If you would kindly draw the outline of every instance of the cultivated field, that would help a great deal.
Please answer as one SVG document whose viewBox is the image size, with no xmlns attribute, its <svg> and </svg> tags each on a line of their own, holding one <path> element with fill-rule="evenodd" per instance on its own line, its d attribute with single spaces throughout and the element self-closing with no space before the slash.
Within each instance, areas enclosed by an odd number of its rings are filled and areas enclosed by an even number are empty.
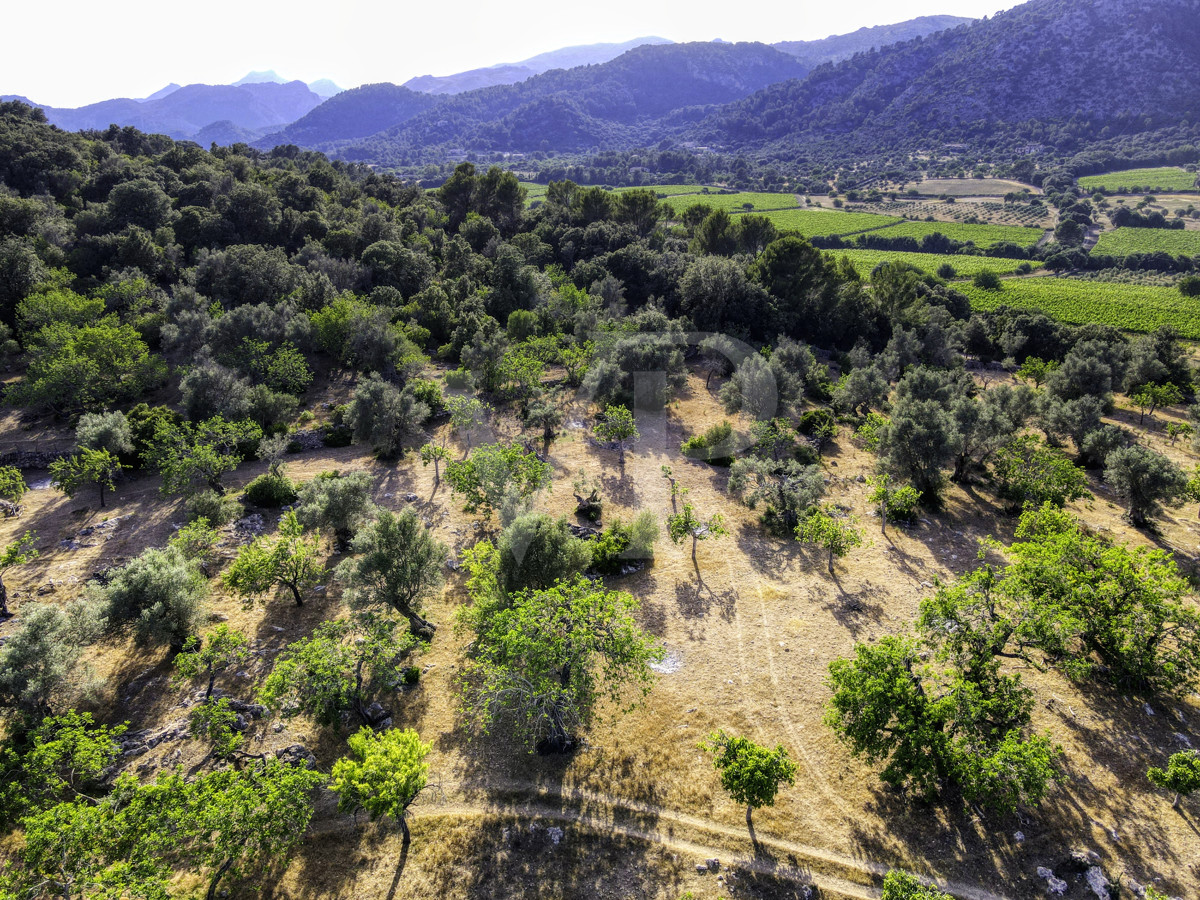
<svg viewBox="0 0 1200 900">
<path fill-rule="evenodd" d="M 970 278 L 982 271 L 989 270 L 1001 275 L 1013 274 L 1023 264 L 1035 269 L 1043 267 L 1041 262 L 968 255 L 950 255 L 867 250 L 831 250 L 837 258 L 848 257 L 859 273 L 865 277 L 879 264 L 893 261 L 906 263 L 927 273 L 934 274 L 945 264 L 954 268 L 954 278 Z"/>
<path fill-rule="evenodd" d="M 707 205 L 715 209 L 723 209 L 731 213 L 794 209 L 798 207 L 800 202 L 795 193 L 774 193 L 741 192 L 728 194 L 708 193 L 710 194 L 697 193 L 684 196 L 669 196 L 665 198 L 679 214 L 693 205 Z"/>
<path fill-rule="evenodd" d="M 1177 167 L 1160 167 L 1123 170 L 1099 175 L 1081 177 L 1078 184 L 1085 190 L 1111 193 L 1123 190 L 1132 193 L 1155 191 L 1191 191 L 1197 188 L 1197 174 Z"/>
<path fill-rule="evenodd" d="M 984 178 L 967 178 L 965 179 L 929 179 L 909 186 L 924 196 L 982 197 L 1003 196 L 1009 193 L 1027 190 L 1034 194 L 1041 194 L 1040 188 L 1013 180 Z"/>
<path fill-rule="evenodd" d="M 1100 323 L 1129 331 L 1150 333 L 1163 325 L 1169 325 L 1185 338 L 1200 340 L 1200 306 L 1194 298 L 1184 297 L 1176 288 L 1147 286 L 1053 277 L 1005 278 L 999 290 L 987 290 L 964 284 L 960 289 L 968 295 L 974 308 L 988 311 L 1004 305 L 1020 308 L 1040 310 L 1053 318 L 1072 324 Z"/>
<path fill-rule="evenodd" d="M 806 237 L 843 236 L 886 227 L 901 222 L 899 218 L 865 213 L 844 212 L 835 210 L 817 209 L 795 209 L 762 213 L 768 218 L 781 230 L 796 231 Z"/>
<path fill-rule="evenodd" d="M 1098 254 L 1117 256 L 1162 252 L 1177 256 L 1200 256 L 1200 231 L 1130 228 L 1125 227 L 1102 233 L 1093 251 Z"/>
<path fill-rule="evenodd" d="M 1027 203 L 1005 203 L 1000 201 L 984 200 L 951 202 L 927 200 L 906 200 L 898 199 L 870 203 L 856 204 L 854 208 L 883 214 L 923 220 L 930 216 L 939 221 L 950 222 L 963 222 L 968 219 L 973 219 L 989 224 L 1044 228 L 1053 227 L 1054 217 L 1052 210 L 1046 206 Z"/>
<path fill-rule="evenodd" d="M 938 222 L 905 222 L 879 230 L 879 237 L 912 237 L 918 240 L 930 234 L 942 234 L 954 241 L 973 242 L 977 247 L 986 248 L 998 243 L 1009 242 L 1024 246 L 1036 244 L 1044 235 L 1044 229 L 1008 226 L 961 224 Z"/>
</svg>

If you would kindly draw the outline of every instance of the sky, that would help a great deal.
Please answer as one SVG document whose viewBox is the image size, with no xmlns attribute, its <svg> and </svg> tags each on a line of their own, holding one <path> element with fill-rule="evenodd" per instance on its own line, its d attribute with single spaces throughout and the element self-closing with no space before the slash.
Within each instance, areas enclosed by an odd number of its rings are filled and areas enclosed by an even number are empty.
<svg viewBox="0 0 1200 900">
<path fill-rule="evenodd" d="M 350 0 L 283 4 L 229 0 L 209 0 L 199 5 L 147 0 L 61 0 L 55 3 L 12 3 L 5 11 L 5 30 L 9 37 L 0 56 L 0 95 L 17 94 L 49 106 L 72 107 L 116 97 L 144 97 L 171 82 L 221 84 L 234 82 L 250 71 L 272 69 L 286 78 L 307 81 L 328 77 L 344 88 L 384 81 L 399 83 L 421 74 L 443 75 L 504 62 L 515 62 L 559 47 L 658 36 L 677 41 L 713 40 L 756 41 L 810 40 L 926 15 L 943 14 L 978 17 L 1017 5 L 1016 0 L 821 0 L 742 0 L 734 5 L 725 0 L 607 0 L 601 4 L 565 3 L 560 0 L 530 0 L 514 5 L 485 0 L 427 3 Z"/>
</svg>

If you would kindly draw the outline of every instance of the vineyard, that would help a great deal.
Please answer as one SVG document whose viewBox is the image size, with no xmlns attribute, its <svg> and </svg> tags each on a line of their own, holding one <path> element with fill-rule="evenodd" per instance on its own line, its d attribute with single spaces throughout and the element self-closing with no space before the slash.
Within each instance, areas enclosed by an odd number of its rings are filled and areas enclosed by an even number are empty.
<svg viewBox="0 0 1200 900">
<path fill-rule="evenodd" d="M 904 222 L 874 232 L 884 238 L 911 237 L 919 240 L 930 234 L 942 234 L 955 242 L 971 242 L 979 248 L 986 248 L 999 243 L 1009 242 L 1024 246 L 1036 244 L 1044 234 L 1044 229 L 1010 226 L 961 224 L 940 222 Z"/>
<path fill-rule="evenodd" d="M 806 238 L 847 235 L 893 225 L 901 221 L 895 217 L 884 216 L 868 213 L 855 213 L 818 209 L 787 209 L 763 213 L 780 231 L 797 231 Z"/>
<path fill-rule="evenodd" d="M 1078 325 L 1092 323 L 1110 325 L 1123 330 L 1149 333 L 1167 324 L 1187 339 L 1200 340 L 1200 302 L 1185 297 L 1174 288 L 1045 277 L 1006 279 L 999 290 L 985 290 L 968 283 L 959 287 L 969 298 L 973 308 L 986 311 L 1005 306 L 1036 310 L 1065 323 Z"/>
<path fill-rule="evenodd" d="M 1192 231 L 1165 229 L 1119 228 L 1113 231 L 1102 233 L 1094 250 L 1096 254 L 1121 257 L 1133 254 L 1141 254 L 1163 252 L 1176 256 L 1200 256 L 1200 231 Z"/>
<path fill-rule="evenodd" d="M 1080 177 L 1079 186 L 1088 191 L 1099 191 L 1111 193 L 1124 190 L 1133 193 L 1152 191 L 1191 191 L 1197 188 L 1197 175 L 1176 167 L 1161 167 L 1124 170 L 1100 175 Z"/>
<path fill-rule="evenodd" d="M 951 278 L 970 278 L 982 271 L 989 270 L 999 275 L 1015 274 L 1022 265 L 1038 269 L 1043 263 L 969 255 L 951 255 L 865 250 L 838 250 L 833 253 L 838 258 L 847 257 L 861 276 L 867 277 L 874 268 L 883 262 L 903 262 L 929 274 L 936 274 L 942 266 L 949 265 L 955 271 Z"/>
<path fill-rule="evenodd" d="M 963 202 L 889 200 L 855 206 L 865 211 L 918 219 L 924 219 L 929 216 L 941 221 L 958 222 L 973 218 L 989 224 L 1044 228 L 1050 228 L 1053 223 L 1053 216 L 1049 209 L 1043 205 L 1028 203 L 1006 203 L 998 201 L 971 201 Z"/>
<path fill-rule="evenodd" d="M 678 213 L 692 206 L 701 204 L 710 206 L 714 209 L 722 209 L 732 213 L 796 209 L 800 203 L 794 193 L 770 193 L 740 192 L 727 194 L 710 193 L 710 194 L 697 193 L 684 196 L 670 196 L 666 198 Z"/>
</svg>

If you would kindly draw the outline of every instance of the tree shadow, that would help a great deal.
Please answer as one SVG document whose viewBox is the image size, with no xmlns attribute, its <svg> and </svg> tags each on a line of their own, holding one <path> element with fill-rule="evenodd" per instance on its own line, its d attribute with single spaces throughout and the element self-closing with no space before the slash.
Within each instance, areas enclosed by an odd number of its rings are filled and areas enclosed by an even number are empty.
<svg viewBox="0 0 1200 900">
<path fill-rule="evenodd" d="M 698 583 L 692 582 L 680 582 L 676 584 L 675 591 L 676 605 L 684 620 L 695 620 L 707 618 L 714 608 L 723 621 L 728 622 L 733 620 L 739 595 L 736 589 L 730 588 L 718 592 L 713 590 L 702 581 Z"/>
</svg>

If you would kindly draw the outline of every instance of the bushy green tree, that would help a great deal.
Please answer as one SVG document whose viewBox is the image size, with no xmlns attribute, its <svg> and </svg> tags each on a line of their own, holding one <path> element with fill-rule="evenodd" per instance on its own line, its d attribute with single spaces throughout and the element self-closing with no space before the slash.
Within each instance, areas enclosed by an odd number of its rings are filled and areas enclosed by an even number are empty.
<svg viewBox="0 0 1200 900">
<path fill-rule="evenodd" d="M 346 416 L 347 423 L 352 427 L 356 441 L 368 443 L 383 457 L 395 457 L 403 448 L 404 442 L 419 434 L 422 427 L 432 414 L 429 406 L 416 398 L 410 389 L 402 389 L 376 375 L 372 375 L 358 385 Z"/>
<path fill-rule="evenodd" d="M 30 561 L 38 556 L 38 552 L 34 545 L 36 540 L 36 535 L 32 532 L 27 530 L 18 538 L 4 547 L 0 552 L 0 619 L 6 618 L 10 615 L 7 604 L 8 595 L 3 579 L 3 574 L 7 569 Z"/>
<path fill-rule="evenodd" d="M 334 763 L 329 787 L 339 798 L 339 810 L 353 813 L 365 808 L 372 820 L 382 817 L 390 818 L 400 826 L 405 844 L 410 843 L 411 837 L 407 822 L 407 809 L 427 785 L 429 765 L 425 760 L 432 747 L 431 743 L 422 743 L 417 732 L 411 729 L 394 729 L 379 733 L 365 727 L 348 738 L 350 753 Z"/>
<path fill-rule="evenodd" d="M 1200 789 L 1200 753 L 1194 750 L 1184 750 L 1171 755 L 1166 770 L 1156 767 L 1150 767 L 1147 772 L 1148 780 L 1156 786 L 1174 792 L 1172 807 L 1178 807 L 1181 797 L 1186 797 Z"/>
<path fill-rule="evenodd" d="M 336 571 L 336 579 L 343 584 L 346 598 L 354 609 L 368 609 L 378 606 L 393 610 L 406 618 L 414 635 L 431 638 L 437 627 L 421 616 L 422 604 L 442 583 L 441 567 L 446 557 L 446 548 L 432 536 L 415 511 L 410 508 L 397 513 L 382 511 L 375 520 L 360 531 L 352 543 L 353 557 L 340 564 Z"/>
<path fill-rule="evenodd" d="M 229 422 L 218 416 L 198 423 L 182 423 L 160 422 L 155 437 L 153 454 L 162 477 L 162 492 L 168 493 L 194 494 L 202 485 L 219 494 L 224 494 L 223 475 L 237 468 L 243 460 L 242 446 L 256 443 L 263 436 L 259 426 L 249 421 Z"/>
<path fill-rule="evenodd" d="M 130 424 L 125 414 L 119 411 L 109 411 L 100 413 L 86 413 L 81 416 L 76 427 L 76 440 L 80 448 L 94 450 L 105 450 L 115 456 L 128 456 L 134 452 L 133 438 Z"/>
<path fill-rule="evenodd" d="M 802 542 L 816 545 L 828 553 L 828 569 L 832 576 L 834 569 L 834 561 L 862 544 L 861 530 L 856 527 L 856 520 L 850 516 L 836 516 L 823 509 L 816 509 L 800 521 L 795 530 L 796 539 Z"/>
<path fill-rule="evenodd" d="M 569 749 L 592 720 L 599 702 L 605 698 L 615 704 L 626 704 L 629 695 L 645 696 L 654 678 L 649 664 L 662 660 L 664 650 L 639 628 L 634 618 L 638 603 L 630 594 L 602 589 L 580 576 L 545 590 L 527 590 L 512 597 L 511 605 L 479 620 L 475 650 L 462 679 L 463 713 L 485 733 L 498 724 L 506 724 L 533 749 L 539 745 L 558 753 Z"/>
<path fill-rule="evenodd" d="M 99 634 L 103 621 L 95 604 L 80 600 L 64 606 L 34 602 L 23 605 L 20 624 L 0 649 L 0 709 L 37 721 L 57 711 L 64 711 L 88 690 L 88 669 L 81 665 L 82 648 Z"/>
<path fill-rule="evenodd" d="M 1040 507 L 1047 502 L 1061 508 L 1066 502 L 1090 497 L 1085 473 L 1057 450 L 1046 446 L 1034 435 L 1022 435 L 998 450 L 993 463 L 993 471 L 996 478 L 998 495 L 1008 503 L 1010 510 L 1015 512 L 1026 506 Z"/>
<path fill-rule="evenodd" d="M 98 490 L 100 509 L 105 507 L 105 490 L 115 491 L 115 481 L 124 467 L 116 456 L 107 449 L 95 449 L 83 448 L 73 455 L 57 459 L 50 464 L 49 470 L 52 483 L 69 498 L 74 498 L 81 489 L 88 485 L 95 485 Z"/>
<path fill-rule="evenodd" d="M 106 583 L 89 582 L 85 593 L 104 610 L 110 626 L 131 625 L 137 642 L 142 645 L 164 643 L 177 652 L 183 649 L 188 639 L 197 635 L 205 616 L 205 601 L 210 587 L 196 564 L 186 559 L 178 549 L 170 547 L 164 549 L 148 549 L 115 572 Z"/>
<path fill-rule="evenodd" d="M 889 519 L 904 521 L 912 520 L 922 495 L 910 485 L 893 485 L 889 474 L 881 473 L 867 478 L 867 483 L 871 490 L 868 496 L 868 502 L 878 505 L 882 533 L 886 534 L 886 530 Z"/>
<path fill-rule="evenodd" d="M 682 510 L 669 516 L 667 520 L 668 534 L 673 543 L 678 544 L 689 536 L 692 541 L 691 555 L 694 565 L 699 569 L 696 556 L 698 541 L 721 538 L 728 534 L 723 517 L 719 514 L 714 514 L 704 521 L 697 513 L 693 505 L 685 502 Z"/>
<path fill-rule="evenodd" d="M 341 473 L 334 471 L 322 473 L 302 486 L 296 511 L 299 521 L 308 529 L 331 529 L 339 546 L 347 546 L 359 529 L 371 519 L 375 512 L 375 507 L 371 500 L 371 493 L 374 483 L 372 476 L 364 471 Z"/>
<path fill-rule="evenodd" d="M 325 567 L 320 560 L 320 539 L 316 534 L 305 536 L 304 529 L 294 510 L 289 510 L 280 521 L 278 537 L 273 538 L 262 536 L 242 548 L 237 557 L 221 578 L 224 584 L 245 598 L 253 598 L 277 586 L 286 587 L 291 593 L 296 606 L 303 606 L 303 593 L 320 584 L 326 573 Z"/>
<path fill-rule="evenodd" d="M 713 767 L 719 772 L 722 785 L 735 801 L 746 806 L 746 819 L 749 827 L 753 810 L 765 806 L 773 806 L 780 785 L 793 785 L 797 766 L 791 761 L 785 748 L 779 745 L 773 751 L 744 737 L 727 734 L 723 729 L 709 735 L 708 739 L 699 745 L 701 749 L 713 755 Z"/>
<path fill-rule="evenodd" d="M 454 492 L 463 496 L 465 500 L 464 509 L 469 512 L 479 512 L 487 519 L 495 510 L 508 511 L 513 519 L 533 495 L 549 483 L 551 472 L 550 464 L 540 461 L 535 454 L 515 445 L 491 444 L 476 448 L 466 460 L 447 462 L 446 477 Z"/>
<path fill-rule="evenodd" d="M 378 616 L 366 616 L 350 620 L 342 619 L 321 623 L 311 636 L 290 644 L 280 656 L 258 693 L 259 702 L 286 715 L 305 714 L 325 726 L 338 726 L 343 712 L 352 712 L 367 726 L 375 728 L 392 714 L 384 708 L 374 709 L 372 704 L 394 691 L 399 682 L 398 673 L 418 643 L 408 633 L 396 633 L 396 621 Z"/>
<path fill-rule="evenodd" d="M 602 418 L 598 420 L 594 430 L 601 441 L 616 443 L 618 448 L 620 465 L 624 467 L 625 449 L 627 442 L 636 441 L 639 435 L 637 427 L 632 413 L 628 407 L 617 405 L 608 405 L 604 411 Z"/>
<path fill-rule="evenodd" d="M 898 870 L 891 870 L 884 877 L 882 888 L 881 900 L 953 900 L 952 896 L 924 883 L 914 875 Z"/>
<path fill-rule="evenodd" d="M 558 580 L 568 580 L 583 572 L 592 563 L 592 548 L 589 542 L 572 536 L 565 519 L 556 520 L 549 515 L 531 513 L 517 518 L 501 533 L 497 546 L 500 556 L 501 585 L 509 594 L 528 589 L 547 589 Z"/>
<path fill-rule="evenodd" d="M 249 641 L 245 634 L 224 624 L 220 624 L 203 639 L 194 636 L 186 642 L 183 648 L 175 657 L 173 663 L 179 679 L 207 679 L 205 699 L 211 698 L 217 677 L 222 673 L 241 665 L 249 658 Z"/>
</svg>

